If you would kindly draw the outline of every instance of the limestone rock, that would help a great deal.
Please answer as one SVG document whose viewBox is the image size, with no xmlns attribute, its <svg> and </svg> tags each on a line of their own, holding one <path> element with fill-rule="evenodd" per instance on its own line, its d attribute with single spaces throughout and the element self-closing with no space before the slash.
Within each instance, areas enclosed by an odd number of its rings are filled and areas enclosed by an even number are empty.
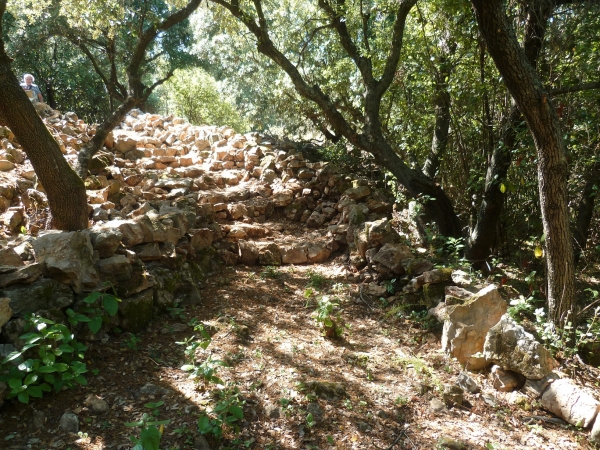
<svg viewBox="0 0 600 450">
<path fill-rule="evenodd" d="M 120 327 L 125 330 L 134 333 L 144 330 L 147 327 L 151 320 L 153 315 L 153 289 L 148 289 L 129 298 L 123 299 L 119 306 L 119 311 Z"/>
<path fill-rule="evenodd" d="M 469 392 L 473 394 L 480 392 L 480 388 L 476 381 L 466 372 L 462 371 L 459 376 L 456 383 L 460 387 L 465 391 Z"/>
<path fill-rule="evenodd" d="M 38 279 L 42 274 L 42 265 L 39 263 L 34 263 L 24 266 L 20 267 L 16 270 L 11 272 L 0 275 L 0 287 L 4 287 L 18 283 L 23 283 L 27 284 L 32 282 Z"/>
<path fill-rule="evenodd" d="M 272 266 L 273 265 L 281 265 L 281 254 L 279 248 L 276 243 L 270 242 L 272 243 L 256 243 L 259 251 L 259 264 L 262 265 Z"/>
<path fill-rule="evenodd" d="M 0 250 L 0 266 L 12 266 L 16 267 L 21 266 L 24 264 L 20 257 L 13 248 L 4 248 Z"/>
<path fill-rule="evenodd" d="M 464 304 L 448 306 L 446 311 L 447 317 L 444 323 L 442 339 L 442 350 L 449 352 L 470 370 L 477 370 L 483 368 L 487 362 L 481 358 L 472 356 L 483 351 L 487 331 L 498 322 L 507 309 L 507 304 L 500 295 L 496 286 L 490 285 L 480 291 Z"/>
<path fill-rule="evenodd" d="M 92 247 L 97 250 L 100 258 L 107 258 L 113 255 L 121 243 L 123 236 L 123 234 L 117 229 L 104 225 L 97 225 L 87 231 L 90 235 Z"/>
<path fill-rule="evenodd" d="M 121 281 L 130 279 L 132 275 L 132 265 L 128 258 L 124 255 L 114 255 L 107 258 L 101 259 L 96 263 L 99 271 L 104 277 L 114 281 Z"/>
<path fill-rule="evenodd" d="M 252 266 L 256 265 L 259 258 L 259 251 L 256 245 L 252 242 L 246 240 L 241 239 L 238 240 L 239 256 L 239 263 Z"/>
<path fill-rule="evenodd" d="M 282 262 L 285 264 L 303 264 L 308 262 L 307 250 L 305 244 L 298 244 L 294 245 L 286 245 L 280 247 L 282 258 Z"/>
<path fill-rule="evenodd" d="M 592 395 L 589 391 L 577 385 L 571 379 L 560 379 L 552 382 L 542 396 L 541 401 L 542 405 L 550 411 L 573 425 L 585 428 L 591 425 L 600 411 L 600 403 Z"/>
<path fill-rule="evenodd" d="M 364 257 L 366 250 L 388 243 L 399 243 L 400 237 L 391 226 L 391 222 L 387 219 L 381 219 L 381 220 L 370 222 L 366 222 L 354 231 L 354 243 L 361 257 Z"/>
<path fill-rule="evenodd" d="M 396 274 L 401 275 L 405 272 L 402 261 L 406 259 L 412 258 L 412 253 L 409 247 L 403 244 L 397 243 L 387 243 L 382 246 L 373 258 L 374 261 L 379 263 L 390 269 L 390 270 Z"/>
<path fill-rule="evenodd" d="M 331 251 L 326 247 L 326 245 L 320 242 L 313 242 L 308 244 L 307 249 L 308 262 L 313 263 L 318 263 L 326 261 L 329 257 L 331 255 Z"/>
<path fill-rule="evenodd" d="M 99 280 L 93 261 L 93 250 L 89 234 L 82 232 L 50 232 L 42 235 L 33 241 L 33 247 L 38 261 L 43 264 L 50 275 L 63 283 L 70 285 L 77 293 L 81 292 L 83 287 L 95 287 Z"/>
<path fill-rule="evenodd" d="M 406 268 L 407 273 L 414 277 L 418 276 L 427 271 L 432 270 L 434 266 L 432 262 L 425 259 L 417 258 L 411 260 L 408 264 Z"/>
<path fill-rule="evenodd" d="M 33 313 L 40 310 L 66 307 L 72 305 L 74 298 L 73 292 L 68 286 L 64 284 L 49 278 L 41 278 L 28 285 L 16 285 L 0 290 L 0 297 L 6 297 L 10 298 L 10 307 L 13 311 L 14 316 L 21 317 L 28 313 Z"/>
<path fill-rule="evenodd" d="M 496 325 L 490 328 L 485 339 L 484 352 L 484 357 L 505 369 L 512 370 L 521 374 L 530 379 L 541 379 L 550 373 L 558 364 L 547 350 L 509 316 L 505 314 Z"/>
<path fill-rule="evenodd" d="M 590 440 L 591 442 L 596 444 L 600 444 L 600 414 L 598 414 L 596 418 L 590 434 Z M 0 393 L 0 397 L 1 399 L 1 395 Z M 1 402 L 0 405 L 1 407 Z"/>
</svg>

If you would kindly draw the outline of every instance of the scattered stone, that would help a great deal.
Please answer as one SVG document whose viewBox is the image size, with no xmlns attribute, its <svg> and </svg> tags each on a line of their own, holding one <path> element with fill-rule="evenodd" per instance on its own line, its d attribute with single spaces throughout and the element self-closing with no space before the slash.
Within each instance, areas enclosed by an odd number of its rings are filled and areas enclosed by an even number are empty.
<svg viewBox="0 0 600 450">
<path fill-rule="evenodd" d="M 79 419 L 77 415 L 72 412 L 67 410 L 61 417 L 59 423 L 59 428 L 65 432 L 76 433 L 79 431 Z"/>
<path fill-rule="evenodd" d="M 88 407 L 92 415 L 102 415 L 107 413 L 110 409 L 109 405 L 107 401 L 91 393 L 87 398 L 83 404 Z"/>
<path fill-rule="evenodd" d="M 476 394 L 480 391 L 480 387 L 472 377 L 468 373 L 463 371 L 459 375 L 456 382 L 459 387 L 468 392 L 472 394 Z"/>
<path fill-rule="evenodd" d="M 435 412 L 439 413 L 447 410 L 446 405 L 442 401 L 437 398 L 432 398 L 429 403 L 430 409 L 434 412 Z"/>
<path fill-rule="evenodd" d="M 464 397 L 464 392 L 462 388 L 457 385 L 451 384 L 445 384 L 443 389 L 442 398 L 444 402 L 447 406 L 458 405 L 462 405 Z"/>
</svg>

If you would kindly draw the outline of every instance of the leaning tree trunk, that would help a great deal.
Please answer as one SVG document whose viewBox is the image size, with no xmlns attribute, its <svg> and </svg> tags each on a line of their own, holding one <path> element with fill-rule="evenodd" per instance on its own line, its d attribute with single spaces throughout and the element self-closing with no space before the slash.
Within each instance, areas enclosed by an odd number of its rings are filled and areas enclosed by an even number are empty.
<svg viewBox="0 0 600 450">
<path fill-rule="evenodd" d="M 58 145 L 46 127 L 28 99 L 11 69 L 11 60 L 5 53 L 0 27 L 0 107 L 4 121 L 15 135 L 32 164 L 36 174 L 46 191 L 52 217 L 51 224 L 52 228 L 72 231 L 88 228 L 87 200 L 84 183 L 71 168 L 62 154 Z M 0 21 L 6 8 L 6 0 L 0 0 Z"/>
<path fill-rule="evenodd" d="M 525 118 L 535 143 L 538 159 L 538 183 L 544 233 L 546 238 L 546 254 L 548 285 L 547 293 L 549 316 L 555 325 L 562 325 L 568 320 L 573 320 L 574 306 L 575 284 L 572 241 L 569 225 L 567 186 L 568 169 L 564 146 L 558 117 L 536 73 L 519 44 L 505 13 L 503 0 L 472 0 L 480 29 L 489 51 L 511 94 Z"/>
<path fill-rule="evenodd" d="M 78 155 L 77 173 L 81 178 L 85 178 L 87 175 L 89 164 L 92 158 L 104 144 L 111 131 L 124 119 L 128 112 L 136 106 L 138 100 L 132 97 L 128 97 L 125 102 L 118 107 L 96 130 L 94 137 L 81 149 Z"/>
</svg>

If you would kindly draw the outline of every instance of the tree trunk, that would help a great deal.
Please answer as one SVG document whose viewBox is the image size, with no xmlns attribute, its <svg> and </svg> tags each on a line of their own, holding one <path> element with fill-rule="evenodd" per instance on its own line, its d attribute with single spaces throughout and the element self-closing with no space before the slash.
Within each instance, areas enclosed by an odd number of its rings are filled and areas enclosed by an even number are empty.
<svg viewBox="0 0 600 450">
<path fill-rule="evenodd" d="M 543 226 L 545 235 L 548 284 L 547 293 L 549 316 L 555 325 L 563 325 L 567 321 L 573 320 L 575 287 L 573 252 L 567 203 L 567 162 L 558 117 L 534 69 L 520 46 L 505 13 L 503 0 L 472 0 L 480 29 L 490 53 L 507 87 L 525 118 L 535 143 L 538 159 L 538 183 Z"/>
<path fill-rule="evenodd" d="M 506 179 L 508 170 L 512 161 L 512 152 L 517 143 L 516 137 L 523 119 L 519 109 L 513 106 L 503 125 L 499 143 L 494 146 L 486 176 L 483 198 L 479 209 L 477 222 L 468 239 L 466 256 L 475 269 L 483 269 L 493 247 L 498 233 L 498 225 L 502 211 L 505 197 L 500 190 L 501 183 Z M 528 12 L 523 47 L 526 57 L 535 68 L 545 35 L 548 20 L 554 4 L 545 0 L 538 0 L 528 7 Z"/>
<path fill-rule="evenodd" d="M 51 226 L 58 229 L 72 231 L 88 228 L 87 199 L 84 183 L 71 168 L 62 154 L 58 145 L 46 127 L 28 99 L 11 69 L 11 59 L 5 54 L 4 43 L 0 38 L 0 107 L 3 113 L 3 118 L 8 126 L 15 135 L 32 164 L 36 174 L 46 191 L 52 217 Z M 6 5 L 6 0 L 0 0 L 0 19 L 2 18 Z"/>
<path fill-rule="evenodd" d="M 500 185 L 506 178 L 512 159 L 512 150 L 515 146 L 519 120 L 521 120 L 521 114 L 516 107 L 512 107 L 501 135 L 502 144 L 497 144 L 494 148 L 487 171 L 483 196 L 479 210 L 476 224 L 469 237 L 465 255 L 475 269 L 483 269 L 496 240 L 499 222 L 505 198 L 500 189 Z"/>
<path fill-rule="evenodd" d="M 363 143 L 360 147 L 372 154 L 379 165 L 388 169 L 407 190 L 411 196 L 420 198 L 424 208 L 425 222 L 431 221 L 435 222 L 441 235 L 447 237 L 462 237 L 460 222 L 455 212 L 451 201 L 442 188 L 420 170 L 413 169 L 406 165 L 384 138 L 374 138 L 367 143 Z"/>
<path fill-rule="evenodd" d="M 451 67 L 445 55 L 440 62 L 440 71 L 437 75 L 436 86 L 435 109 L 435 129 L 430 151 L 423 167 L 423 173 L 429 178 L 434 179 L 439 168 L 440 162 L 440 155 L 445 154 L 447 146 L 451 118 L 450 113 L 450 102 L 451 98 L 448 89 L 448 80 L 451 74 Z"/>
<path fill-rule="evenodd" d="M 89 165 L 92 158 L 104 144 L 110 132 L 124 119 L 128 112 L 136 106 L 137 100 L 132 97 L 128 97 L 125 102 L 118 107 L 96 130 L 94 137 L 81 149 L 78 155 L 77 173 L 82 178 L 86 178 Z"/>
</svg>

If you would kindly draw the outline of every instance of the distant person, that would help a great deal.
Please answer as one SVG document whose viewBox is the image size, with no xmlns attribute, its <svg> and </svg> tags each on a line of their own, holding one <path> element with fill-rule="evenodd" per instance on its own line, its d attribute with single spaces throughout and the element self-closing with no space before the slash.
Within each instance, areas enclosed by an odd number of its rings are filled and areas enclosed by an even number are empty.
<svg viewBox="0 0 600 450">
<path fill-rule="evenodd" d="M 24 82 L 20 84 L 25 91 L 30 100 L 34 103 L 39 102 L 43 102 L 43 97 L 41 92 L 38 86 L 32 83 L 35 81 L 34 77 L 30 74 L 24 74 L 23 78 Z"/>
</svg>

